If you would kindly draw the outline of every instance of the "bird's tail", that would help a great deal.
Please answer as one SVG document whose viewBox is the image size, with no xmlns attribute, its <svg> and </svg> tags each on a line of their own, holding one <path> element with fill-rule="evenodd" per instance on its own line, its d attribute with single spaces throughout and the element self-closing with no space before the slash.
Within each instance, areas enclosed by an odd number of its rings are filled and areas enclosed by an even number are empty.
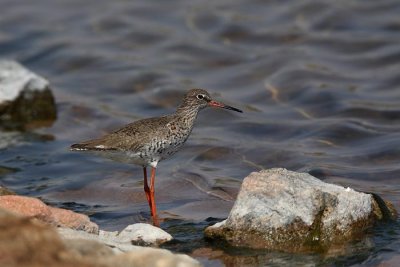
<svg viewBox="0 0 400 267">
<path fill-rule="evenodd" d="M 78 144 L 74 144 L 70 146 L 70 150 L 73 151 L 84 151 L 89 150 L 87 146 L 87 144 L 81 143 L 76 143 Z"/>
</svg>

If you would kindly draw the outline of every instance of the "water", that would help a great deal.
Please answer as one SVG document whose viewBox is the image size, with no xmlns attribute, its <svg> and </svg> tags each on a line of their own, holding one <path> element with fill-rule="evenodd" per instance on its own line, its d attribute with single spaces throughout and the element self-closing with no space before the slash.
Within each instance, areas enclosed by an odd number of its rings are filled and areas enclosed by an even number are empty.
<svg viewBox="0 0 400 267">
<path fill-rule="evenodd" d="M 237 249 L 207 243 L 202 237 L 202 228 L 227 216 L 242 180 L 249 172 L 272 167 L 284 167 L 292 170 L 308 172 L 326 181 L 376 193 L 400 207 L 400 82 L 398 71 L 400 64 L 400 3 L 396 1 L 243 1 L 66 1 L 1 1 L 0 32 L 0 57 L 15 59 L 50 80 L 57 102 L 58 118 L 52 126 L 24 132 L 3 132 L 0 159 L 0 183 L 23 195 L 39 197 L 48 203 L 88 214 L 104 229 L 121 229 L 129 223 L 149 220 L 149 213 L 142 187 L 142 172 L 140 168 L 68 151 L 69 144 L 101 135 L 133 120 L 173 112 L 184 91 L 193 87 L 209 88 L 215 98 L 244 110 L 243 114 L 211 109 L 201 112 L 192 135 L 182 151 L 159 166 L 156 188 L 158 207 L 165 220 L 161 226 L 179 239 L 167 248 L 191 254 L 208 266 L 316 266 L 375 266 L 389 261 L 394 265 L 399 262 L 400 242 L 399 223 L 381 226 L 370 233 L 367 239 L 352 244 L 339 255 L 308 254 L 304 255 Z"/>
</svg>

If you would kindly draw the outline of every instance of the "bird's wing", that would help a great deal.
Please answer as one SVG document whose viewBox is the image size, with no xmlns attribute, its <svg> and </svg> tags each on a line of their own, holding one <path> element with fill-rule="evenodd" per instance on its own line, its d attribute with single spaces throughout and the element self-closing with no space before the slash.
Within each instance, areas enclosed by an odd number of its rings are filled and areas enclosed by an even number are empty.
<svg viewBox="0 0 400 267">
<path fill-rule="evenodd" d="M 167 115 L 163 117 L 145 119 L 133 122 L 115 131 L 100 138 L 86 141 L 72 145 L 71 150 L 79 150 L 83 151 L 88 150 L 102 151 L 111 150 L 120 150 L 139 151 L 144 146 L 150 143 L 154 137 L 158 137 L 167 124 L 169 120 Z"/>
</svg>

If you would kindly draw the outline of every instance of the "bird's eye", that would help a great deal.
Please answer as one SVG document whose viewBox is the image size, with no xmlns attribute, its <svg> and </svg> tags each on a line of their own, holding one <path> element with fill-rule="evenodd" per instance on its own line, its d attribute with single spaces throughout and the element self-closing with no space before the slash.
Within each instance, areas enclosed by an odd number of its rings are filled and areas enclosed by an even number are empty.
<svg viewBox="0 0 400 267">
<path fill-rule="evenodd" d="M 205 96 L 203 94 L 199 94 L 198 93 L 197 98 L 201 100 L 204 99 Z"/>
</svg>

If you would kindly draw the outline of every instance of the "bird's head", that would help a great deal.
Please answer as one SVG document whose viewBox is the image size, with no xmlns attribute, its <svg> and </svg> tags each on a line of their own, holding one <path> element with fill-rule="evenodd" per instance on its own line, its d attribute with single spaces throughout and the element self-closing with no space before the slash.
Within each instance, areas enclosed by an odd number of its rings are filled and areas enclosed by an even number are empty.
<svg viewBox="0 0 400 267">
<path fill-rule="evenodd" d="M 183 102 L 181 106 L 188 106 L 190 107 L 202 109 L 208 107 L 213 107 L 222 108 L 235 111 L 238 112 L 242 112 L 242 111 L 238 109 L 214 100 L 212 99 L 210 95 L 206 90 L 202 89 L 190 89 L 186 94 L 184 98 Z"/>
</svg>

